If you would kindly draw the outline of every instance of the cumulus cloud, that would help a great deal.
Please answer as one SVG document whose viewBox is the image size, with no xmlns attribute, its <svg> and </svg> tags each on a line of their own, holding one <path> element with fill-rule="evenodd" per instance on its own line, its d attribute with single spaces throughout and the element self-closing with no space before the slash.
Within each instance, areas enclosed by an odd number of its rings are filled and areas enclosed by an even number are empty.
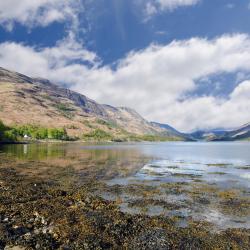
<svg viewBox="0 0 250 250">
<path fill-rule="evenodd" d="M 100 62 L 100 61 L 96 54 L 87 50 L 82 47 L 83 46 L 71 37 L 69 37 L 57 42 L 56 46 L 52 47 L 39 48 L 26 46 L 26 45 L 13 42 L 5 42 L 0 44 L 0 65 L 9 69 L 14 70 L 33 76 L 38 76 L 51 79 L 57 82 L 67 82 L 67 77 L 69 77 L 69 84 L 74 82 L 76 80 L 72 79 L 73 72 L 65 75 L 65 79 L 57 75 L 60 70 L 67 70 L 67 68 L 75 68 L 79 67 L 88 69 L 88 67 L 83 65 L 87 64 L 94 69 Z"/>
<path fill-rule="evenodd" d="M 150 120 L 168 123 L 183 131 L 188 131 L 196 128 L 233 127 L 250 121 L 250 81 L 242 79 L 235 89 L 227 98 L 215 97 L 210 95 L 202 96 L 196 96 L 189 94 L 196 90 L 198 84 L 202 84 L 201 80 L 219 74 L 244 72 L 245 77 L 250 74 L 250 37 L 245 34 L 236 34 L 234 35 L 225 35 L 212 40 L 197 38 L 180 41 L 174 41 L 164 46 L 152 44 L 144 50 L 131 52 L 124 58 L 117 62 L 115 66 L 102 66 L 99 58 L 93 53 L 86 50 L 74 40 L 59 42 L 56 46 L 48 48 L 36 48 L 14 43 L 0 43 L 0 65 L 32 76 L 46 77 L 58 83 L 68 84 L 70 88 L 85 94 L 101 103 L 106 103 L 117 106 L 128 106 L 134 108 L 145 117 Z"/>
<path fill-rule="evenodd" d="M 0 24 L 6 28 L 6 29 L 11 30 L 16 21 L 17 22 L 30 28 L 37 26 L 46 26 L 56 21 L 59 22 L 66 21 L 66 20 L 70 21 L 71 25 L 76 27 L 78 24 L 78 19 L 77 15 L 83 8 L 81 0 L 21 0 L 9 0 L 5 1 L 0 1 Z"/>
<path fill-rule="evenodd" d="M 148 18 L 154 15 L 159 12 L 164 11 L 172 11 L 177 8 L 179 7 L 196 5 L 200 0 L 147 0 L 142 2 L 145 2 L 145 13 Z"/>
</svg>

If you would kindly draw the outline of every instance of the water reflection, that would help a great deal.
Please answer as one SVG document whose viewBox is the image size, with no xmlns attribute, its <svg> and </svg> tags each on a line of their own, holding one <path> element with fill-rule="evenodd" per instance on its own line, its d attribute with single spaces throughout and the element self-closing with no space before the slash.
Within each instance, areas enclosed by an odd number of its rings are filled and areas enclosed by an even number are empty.
<svg viewBox="0 0 250 250">
<path fill-rule="evenodd" d="M 130 175 L 134 175 L 141 168 L 151 159 L 150 157 L 142 156 L 141 152 L 136 148 L 131 147 L 122 148 L 116 147 L 111 150 L 103 145 L 99 147 L 86 147 L 86 145 L 74 143 L 76 144 L 40 144 L 18 145 L 5 145 L 0 148 L 0 152 L 2 152 L 2 167 L 4 167 L 3 155 L 9 159 L 16 160 L 21 166 L 20 171 L 27 174 L 50 176 L 50 178 L 55 174 L 65 169 L 72 169 L 75 173 L 83 181 L 88 178 L 91 178 L 95 180 L 106 180 L 118 177 L 126 177 Z"/>
</svg>

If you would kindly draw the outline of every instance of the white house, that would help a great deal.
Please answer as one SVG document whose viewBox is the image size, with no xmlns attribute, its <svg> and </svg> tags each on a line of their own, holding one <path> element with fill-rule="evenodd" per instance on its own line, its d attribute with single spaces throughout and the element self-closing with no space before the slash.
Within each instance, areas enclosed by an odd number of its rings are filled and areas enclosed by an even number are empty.
<svg viewBox="0 0 250 250">
<path fill-rule="evenodd" d="M 24 139 L 29 139 L 30 137 L 29 136 L 25 134 L 24 137 Z"/>
</svg>

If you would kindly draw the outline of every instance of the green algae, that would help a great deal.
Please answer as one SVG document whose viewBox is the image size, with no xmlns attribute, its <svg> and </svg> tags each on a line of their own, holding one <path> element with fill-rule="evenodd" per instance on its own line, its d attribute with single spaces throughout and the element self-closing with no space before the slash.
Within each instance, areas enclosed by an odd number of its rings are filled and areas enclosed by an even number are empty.
<svg viewBox="0 0 250 250">
<path fill-rule="evenodd" d="M 219 167 L 224 168 L 230 166 L 231 166 L 231 164 L 223 163 L 216 163 L 214 164 L 207 164 L 208 167 Z"/>
</svg>

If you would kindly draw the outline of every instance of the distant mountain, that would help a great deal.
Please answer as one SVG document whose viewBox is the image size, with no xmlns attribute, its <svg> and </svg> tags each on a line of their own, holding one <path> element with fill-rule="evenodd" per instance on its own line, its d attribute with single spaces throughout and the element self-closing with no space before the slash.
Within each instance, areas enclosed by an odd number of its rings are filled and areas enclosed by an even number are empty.
<svg viewBox="0 0 250 250">
<path fill-rule="evenodd" d="M 220 129 L 215 129 L 211 130 L 200 130 L 190 133 L 189 135 L 192 139 L 197 140 L 208 140 L 206 141 L 213 140 L 215 138 L 223 136 L 226 132 L 226 130 Z"/>
<path fill-rule="evenodd" d="M 19 73 L 10 71 L 0 67 L 0 120 L 9 125 L 18 125 L 32 124 L 47 127 L 62 127 L 66 128 L 69 135 L 79 137 L 96 129 L 101 129 L 109 133 L 118 137 L 124 137 L 129 134 L 140 135 L 159 135 L 179 140 L 186 140 L 185 136 L 169 126 L 156 123 L 152 123 L 146 120 L 135 111 L 126 107 L 113 107 L 109 105 L 103 105 L 96 102 L 83 95 L 78 93 L 51 83 L 49 80 L 41 78 L 32 78 Z"/>
<path fill-rule="evenodd" d="M 221 129 L 205 130 L 199 130 L 189 134 L 190 138 L 195 140 L 214 141 L 227 141 L 246 140 L 250 140 L 250 123 L 248 123 L 238 128 L 230 130 Z"/>
<path fill-rule="evenodd" d="M 221 135 L 216 136 L 213 140 L 214 141 L 228 141 L 245 140 L 250 140 L 250 123 L 248 123 L 236 129 L 228 131 L 225 131 L 225 133 Z"/>
</svg>

